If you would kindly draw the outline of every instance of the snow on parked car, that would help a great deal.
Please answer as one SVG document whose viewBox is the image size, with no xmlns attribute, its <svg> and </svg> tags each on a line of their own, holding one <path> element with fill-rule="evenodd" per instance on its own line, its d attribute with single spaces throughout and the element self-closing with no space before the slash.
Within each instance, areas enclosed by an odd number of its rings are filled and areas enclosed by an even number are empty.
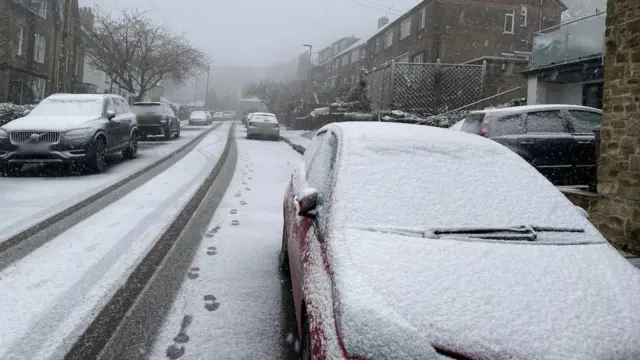
<svg viewBox="0 0 640 360">
<path fill-rule="evenodd" d="M 484 137 L 431 127 L 400 124 L 354 122 L 329 124 L 318 131 L 285 193 L 284 222 L 280 266 L 291 276 L 295 310 L 304 359 L 605 359 L 640 360 L 640 273 L 607 242 L 586 217 L 531 165 L 507 148 Z"/>
</svg>

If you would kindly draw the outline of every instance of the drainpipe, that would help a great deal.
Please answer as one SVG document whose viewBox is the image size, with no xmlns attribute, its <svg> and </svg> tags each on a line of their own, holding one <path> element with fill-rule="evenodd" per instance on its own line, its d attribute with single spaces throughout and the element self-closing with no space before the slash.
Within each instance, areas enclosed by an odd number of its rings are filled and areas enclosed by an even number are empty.
<svg viewBox="0 0 640 360">
<path fill-rule="evenodd" d="M 540 0 L 540 4 L 539 19 L 539 31 L 542 31 L 543 29 L 543 12 L 544 0 Z"/>
</svg>

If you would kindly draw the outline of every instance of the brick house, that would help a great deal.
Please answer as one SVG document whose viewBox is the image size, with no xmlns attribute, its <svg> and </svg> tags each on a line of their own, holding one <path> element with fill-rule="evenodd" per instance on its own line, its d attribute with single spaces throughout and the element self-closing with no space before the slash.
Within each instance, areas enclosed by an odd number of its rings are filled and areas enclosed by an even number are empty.
<svg viewBox="0 0 640 360">
<path fill-rule="evenodd" d="M 436 62 L 438 58 L 444 63 L 461 63 L 484 56 L 502 56 L 530 52 L 534 33 L 542 28 L 549 27 L 560 23 L 561 13 L 568 8 L 559 0 L 544 0 L 542 7 L 539 0 L 425 0 L 420 3 L 385 27 L 381 29 L 368 40 L 367 49 L 369 54 L 368 67 L 375 67 L 392 60 L 403 62 Z"/>
<path fill-rule="evenodd" d="M 20 104 L 36 103 L 50 94 L 57 91 L 57 84 L 59 68 L 58 63 L 60 52 L 62 26 L 63 0 L 0 0 L 0 102 L 12 102 Z M 74 28 L 78 18 L 78 5 L 77 0 L 72 0 L 71 33 L 69 44 L 69 65 L 70 73 L 68 86 L 70 90 L 75 77 L 79 75 L 76 63 L 81 56 L 79 49 L 81 41 L 76 40 Z"/>
</svg>

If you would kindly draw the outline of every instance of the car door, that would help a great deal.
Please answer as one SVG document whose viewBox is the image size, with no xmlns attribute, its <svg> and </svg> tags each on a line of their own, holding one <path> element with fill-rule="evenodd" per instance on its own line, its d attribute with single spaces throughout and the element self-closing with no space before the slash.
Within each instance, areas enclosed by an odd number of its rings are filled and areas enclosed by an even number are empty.
<svg viewBox="0 0 640 360">
<path fill-rule="evenodd" d="M 525 133 L 525 114 L 521 113 L 508 115 L 502 116 L 490 120 L 488 137 L 493 140 L 509 148 L 523 157 L 526 158 L 526 154 L 519 147 L 519 137 Z"/>
<path fill-rule="evenodd" d="M 528 156 L 527 160 L 543 175 L 553 183 L 557 185 L 567 185 L 571 183 L 572 168 L 574 164 L 575 139 L 571 134 L 571 124 L 567 116 L 559 110 L 547 110 L 526 113 L 526 132 L 518 138 L 518 146 Z"/>
<path fill-rule="evenodd" d="M 595 137 L 593 130 L 596 126 L 600 125 L 602 120 L 602 114 L 596 111 L 580 110 L 567 110 L 571 117 L 572 129 L 572 134 L 575 140 L 574 161 L 575 168 L 574 175 L 574 183 L 578 185 L 590 185 L 595 184 L 597 175 Z"/>
<path fill-rule="evenodd" d="M 117 115 L 108 121 L 106 125 L 107 141 L 107 147 L 109 152 L 115 151 L 120 145 L 120 133 L 118 117 L 115 103 L 111 97 L 107 97 L 105 100 L 105 115 L 108 111 L 112 111 Z"/>
<path fill-rule="evenodd" d="M 123 148 L 127 146 L 129 139 L 129 131 L 132 121 L 130 110 L 126 103 L 121 98 L 113 97 L 112 100 L 114 102 L 116 110 L 117 129 L 118 139 L 118 147 Z"/>
<path fill-rule="evenodd" d="M 179 120 L 173 111 L 173 109 L 169 106 L 168 105 L 164 105 L 165 111 L 170 122 L 172 131 L 177 131 L 179 127 Z"/>
<path fill-rule="evenodd" d="M 124 135 L 124 140 L 127 145 L 130 138 L 131 130 L 137 125 L 136 116 L 132 111 L 128 103 L 123 99 L 118 99 L 121 104 L 122 105 L 126 120 L 126 127 Z"/>
</svg>

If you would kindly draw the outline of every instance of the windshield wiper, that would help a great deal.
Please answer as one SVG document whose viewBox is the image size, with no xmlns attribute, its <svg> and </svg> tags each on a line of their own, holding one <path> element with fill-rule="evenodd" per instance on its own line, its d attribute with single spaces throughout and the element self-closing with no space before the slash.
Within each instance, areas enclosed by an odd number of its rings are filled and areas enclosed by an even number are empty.
<svg viewBox="0 0 640 360">
<path fill-rule="evenodd" d="M 535 241 L 538 237 L 538 233 L 543 232 L 576 233 L 584 233 L 585 229 L 579 228 L 551 227 L 527 225 L 516 225 L 505 227 L 455 227 L 429 228 L 425 230 L 417 228 L 399 227 L 361 226 L 350 226 L 350 228 L 361 230 L 384 233 L 388 233 L 401 235 L 436 239 L 449 236 L 457 236 L 482 239 L 495 240 L 510 240 Z"/>
<path fill-rule="evenodd" d="M 584 233 L 585 229 L 577 228 L 549 227 L 526 225 L 517 225 L 506 227 L 482 227 L 438 228 L 430 229 L 425 232 L 425 237 L 434 238 L 438 238 L 449 235 L 457 235 L 482 239 L 501 240 L 517 240 L 536 241 L 539 232 L 559 232 Z"/>
</svg>

